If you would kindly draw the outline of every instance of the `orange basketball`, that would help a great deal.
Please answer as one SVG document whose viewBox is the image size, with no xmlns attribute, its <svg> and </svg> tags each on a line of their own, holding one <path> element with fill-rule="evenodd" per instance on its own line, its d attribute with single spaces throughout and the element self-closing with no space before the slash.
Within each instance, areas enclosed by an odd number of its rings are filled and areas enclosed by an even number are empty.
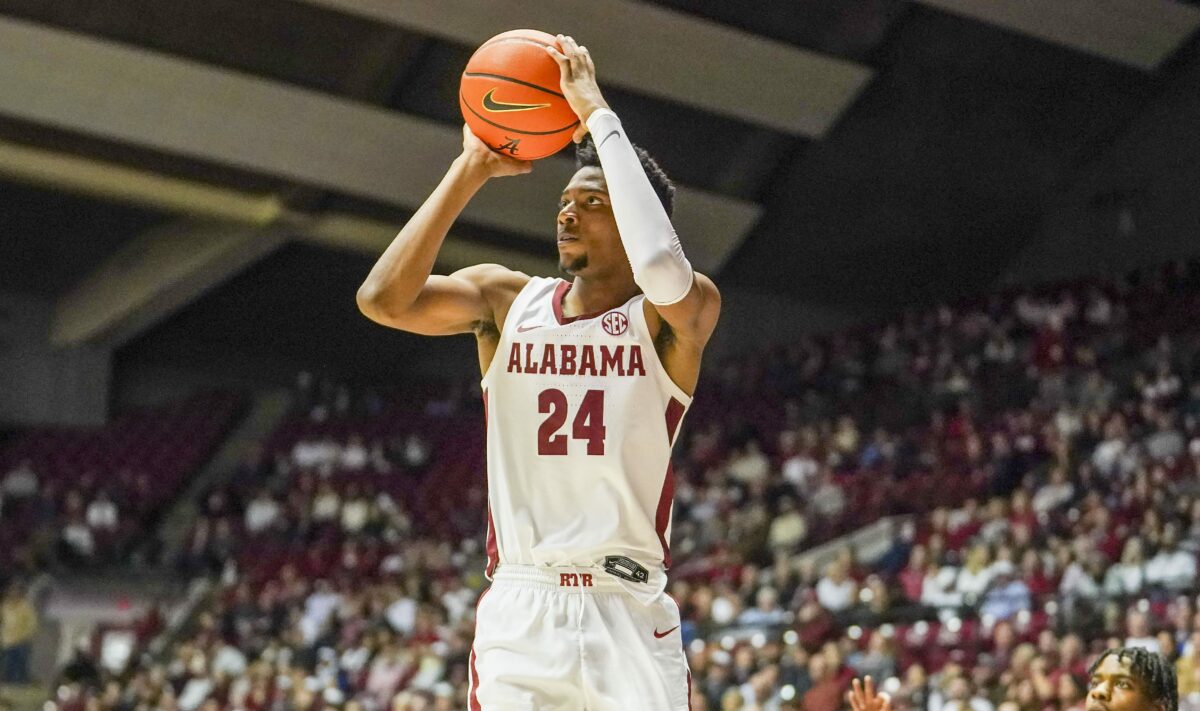
<svg viewBox="0 0 1200 711">
<path fill-rule="evenodd" d="M 549 45 L 561 50 L 555 36 L 535 30 L 522 29 L 505 32 L 489 39 L 471 57 L 462 76 L 460 87 L 460 107 L 465 120 L 473 132 L 494 150 L 524 160 L 534 160 L 554 154 L 568 144 L 579 121 L 561 93 L 559 67 L 544 48 Z"/>
</svg>

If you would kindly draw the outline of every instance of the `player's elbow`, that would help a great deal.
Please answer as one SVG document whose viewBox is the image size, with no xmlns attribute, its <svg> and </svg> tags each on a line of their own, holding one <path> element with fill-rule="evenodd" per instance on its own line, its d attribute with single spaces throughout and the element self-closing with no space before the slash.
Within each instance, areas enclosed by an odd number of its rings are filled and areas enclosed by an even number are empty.
<svg viewBox="0 0 1200 711">
<path fill-rule="evenodd" d="M 356 303 L 359 310 L 364 316 L 373 321 L 380 322 L 385 321 L 387 317 L 387 310 L 381 290 L 367 282 L 360 286 L 356 293 Z"/>
</svg>

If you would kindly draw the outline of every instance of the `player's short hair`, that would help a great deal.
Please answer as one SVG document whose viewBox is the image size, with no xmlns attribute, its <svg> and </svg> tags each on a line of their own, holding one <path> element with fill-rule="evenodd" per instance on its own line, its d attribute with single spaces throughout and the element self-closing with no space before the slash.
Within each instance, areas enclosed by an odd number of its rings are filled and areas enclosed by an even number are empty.
<svg viewBox="0 0 1200 711">
<path fill-rule="evenodd" d="M 634 144 L 634 149 L 645 172 L 655 192 L 669 217 L 672 215 L 675 189 L 674 184 L 650 154 L 644 149 Z M 589 133 L 576 147 L 576 169 L 587 167 L 602 167 L 599 156 L 592 138 Z"/>
<path fill-rule="evenodd" d="M 1116 656 L 1119 661 L 1129 660 L 1131 673 L 1146 688 L 1146 694 L 1153 703 L 1161 705 L 1165 711 L 1178 711 L 1179 703 L 1177 678 L 1175 669 L 1164 656 L 1140 647 L 1119 647 L 1104 651 L 1088 670 L 1089 678 L 1104 660 L 1107 656 Z"/>
</svg>

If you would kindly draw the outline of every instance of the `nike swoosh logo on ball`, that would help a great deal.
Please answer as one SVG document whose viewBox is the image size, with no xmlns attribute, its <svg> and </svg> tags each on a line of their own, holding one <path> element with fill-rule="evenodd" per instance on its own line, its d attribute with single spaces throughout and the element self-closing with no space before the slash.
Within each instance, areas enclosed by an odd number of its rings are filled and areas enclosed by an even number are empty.
<svg viewBox="0 0 1200 711">
<path fill-rule="evenodd" d="M 482 105 L 485 110 L 492 112 L 510 112 L 534 110 L 549 107 L 550 103 L 538 104 L 525 104 L 501 102 L 497 101 L 493 97 L 496 88 L 491 88 L 484 96 L 482 100 Z"/>
<path fill-rule="evenodd" d="M 666 631 L 661 633 L 655 629 L 654 634 L 655 638 L 661 639 L 677 629 L 678 629 L 678 625 Z"/>
</svg>

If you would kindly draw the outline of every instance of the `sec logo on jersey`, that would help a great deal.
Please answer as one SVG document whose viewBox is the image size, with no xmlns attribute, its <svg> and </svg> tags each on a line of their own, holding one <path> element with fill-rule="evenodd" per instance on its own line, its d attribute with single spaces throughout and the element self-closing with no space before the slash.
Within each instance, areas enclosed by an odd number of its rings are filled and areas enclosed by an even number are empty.
<svg viewBox="0 0 1200 711">
<path fill-rule="evenodd" d="M 625 333 L 628 328 L 628 318 L 622 313 L 615 310 L 604 315 L 601 320 L 601 324 L 604 330 L 610 335 L 617 336 Z"/>
</svg>

